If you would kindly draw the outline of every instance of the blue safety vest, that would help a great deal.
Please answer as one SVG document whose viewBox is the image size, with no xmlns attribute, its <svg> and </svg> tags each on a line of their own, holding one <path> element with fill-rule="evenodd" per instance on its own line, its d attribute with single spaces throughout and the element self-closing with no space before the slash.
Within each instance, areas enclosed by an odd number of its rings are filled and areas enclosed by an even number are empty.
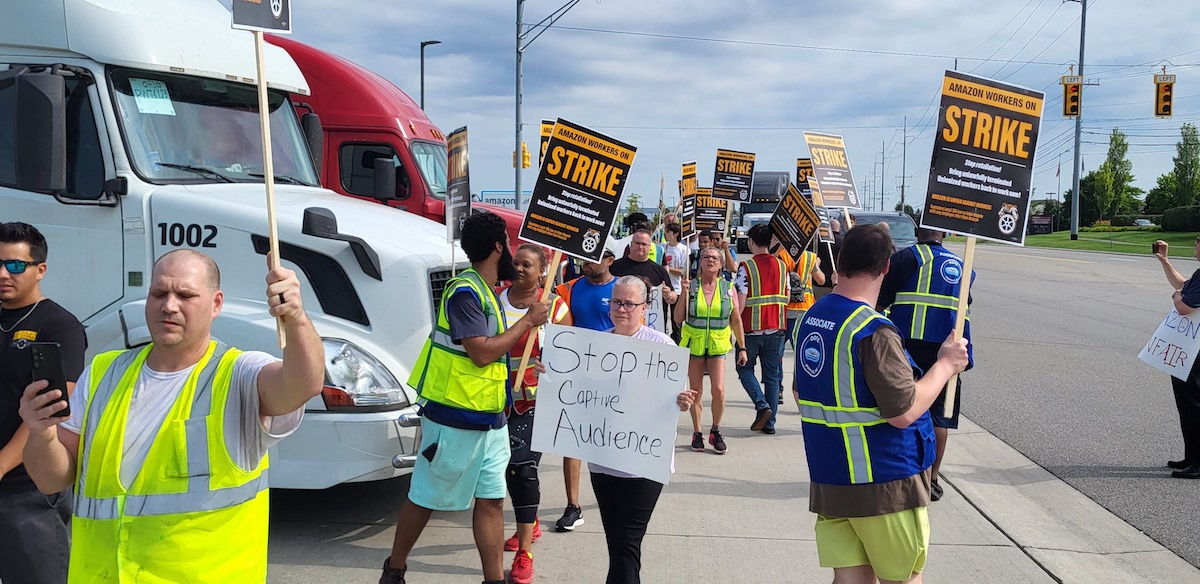
<svg viewBox="0 0 1200 584">
<path fill-rule="evenodd" d="M 836 294 L 829 294 L 816 302 L 806 313 L 799 328 L 795 367 L 805 449 L 812 482 L 834 485 L 853 485 L 894 481 L 916 475 L 933 464 L 936 452 L 933 427 L 928 411 L 906 429 L 895 428 L 883 418 L 863 372 L 858 343 L 881 327 L 895 327 L 888 319 L 869 306 Z M 910 358 L 915 373 L 920 371 Z"/>
<path fill-rule="evenodd" d="M 954 329 L 957 312 L 959 289 L 963 268 L 962 259 L 939 244 L 919 243 L 900 253 L 911 252 L 917 257 L 918 269 L 898 291 L 894 302 L 888 312 L 888 317 L 896 326 L 904 338 L 942 344 Z M 973 367 L 973 347 L 971 342 L 969 309 L 963 336 L 968 342 L 968 355 Z M 972 283 L 975 275 L 973 271 Z"/>
</svg>

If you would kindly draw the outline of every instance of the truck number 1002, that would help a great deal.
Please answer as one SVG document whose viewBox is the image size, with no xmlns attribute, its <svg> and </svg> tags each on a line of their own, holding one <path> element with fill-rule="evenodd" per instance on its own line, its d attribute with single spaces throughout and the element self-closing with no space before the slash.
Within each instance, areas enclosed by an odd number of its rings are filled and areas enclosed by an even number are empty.
<svg viewBox="0 0 1200 584">
<path fill-rule="evenodd" d="M 160 245 L 182 246 L 212 248 L 218 247 L 213 241 L 219 231 L 215 225 L 208 225 L 172 223 L 159 223 L 158 227 L 160 234 Z"/>
</svg>

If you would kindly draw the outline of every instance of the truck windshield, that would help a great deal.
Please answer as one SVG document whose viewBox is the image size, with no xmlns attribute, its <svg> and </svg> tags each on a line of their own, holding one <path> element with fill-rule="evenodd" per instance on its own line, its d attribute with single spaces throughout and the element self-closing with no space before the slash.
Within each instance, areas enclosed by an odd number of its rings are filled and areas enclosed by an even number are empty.
<svg viewBox="0 0 1200 584">
<path fill-rule="evenodd" d="M 412 154 L 431 193 L 434 198 L 443 200 L 446 198 L 447 188 L 448 161 L 447 148 L 441 144 L 426 142 L 412 142 L 411 147 Z"/>
<path fill-rule="evenodd" d="M 262 145 L 256 87 L 247 84 L 175 74 L 116 68 L 110 74 L 118 118 L 124 131 L 130 157 L 139 175 L 152 183 L 263 182 Z M 277 182 L 317 186 L 318 182 L 291 103 L 283 92 L 269 91 L 268 99 L 274 172 Z"/>
</svg>

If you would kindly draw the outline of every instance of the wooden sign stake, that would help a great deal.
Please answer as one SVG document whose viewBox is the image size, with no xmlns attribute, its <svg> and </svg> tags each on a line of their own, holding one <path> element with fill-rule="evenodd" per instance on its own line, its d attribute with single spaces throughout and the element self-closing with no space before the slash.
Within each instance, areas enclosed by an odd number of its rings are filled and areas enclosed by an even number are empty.
<svg viewBox="0 0 1200 584">
<path fill-rule="evenodd" d="M 269 230 L 269 266 L 272 271 L 281 266 L 281 261 L 278 236 L 273 169 L 273 161 L 270 134 L 269 111 L 264 50 L 264 36 L 262 31 L 254 31 L 257 74 L 257 86 L 259 106 L 261 136 L 263 148 L 263 172 L 266 189 Z M 286 348 L 286 338 L 282 324 L 282 317 L 277 317 L 276 324 L 278 344 L 281 349 Z"/>
<path fill-rule="evenodd" d="M 954 338 L 959 339 L 963 338 L 969 301 L 976 240 L 975 236 L 967 236 L 962 275 L 960 279 L 958 303 L 954 333 Z M 955 401 L 957 389 L 958 374 L 954 374 L 949 380 L 946 389 L 946 395 L 943 414 L 947 418 L 953 417 L 955 410 Z"/>
</svg>

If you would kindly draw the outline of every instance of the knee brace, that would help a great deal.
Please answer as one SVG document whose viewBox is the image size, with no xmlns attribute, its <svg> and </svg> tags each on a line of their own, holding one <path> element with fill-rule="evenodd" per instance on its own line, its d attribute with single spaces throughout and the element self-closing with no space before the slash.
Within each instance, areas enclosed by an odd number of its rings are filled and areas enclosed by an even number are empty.
<svg viewBox="0 0 1200 584">
<path fill-rule="evenodd" d="M 536 462 L 529 461 L 509 465 L 506 474 L 507 483 L 518 523 L 535 523 L 537 516 L 537 508 L 540 502 L 540 484 Z"/>
</svg>

